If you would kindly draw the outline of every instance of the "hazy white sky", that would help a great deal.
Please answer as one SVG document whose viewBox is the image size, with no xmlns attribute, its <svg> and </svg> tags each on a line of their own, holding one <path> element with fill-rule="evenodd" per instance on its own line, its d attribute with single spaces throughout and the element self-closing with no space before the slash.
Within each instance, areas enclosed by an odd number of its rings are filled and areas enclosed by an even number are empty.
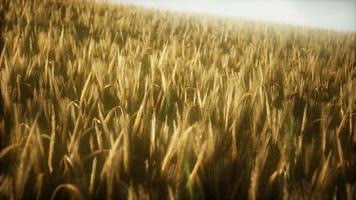
<svg viewBox="0 0 356 200">
<path fill-rule="evenodd" d="M 341 31 L 351 31 L 356 32 L 356 0 L 108 0 L 112 2 L 118 2 L 134 4 L 158 9 L 178 11 L 185 11 L 201 13 L 206 13 L 214 15 L 252 19 L 278 22 L 303 25 L 336 30 Z"/>
</svg>

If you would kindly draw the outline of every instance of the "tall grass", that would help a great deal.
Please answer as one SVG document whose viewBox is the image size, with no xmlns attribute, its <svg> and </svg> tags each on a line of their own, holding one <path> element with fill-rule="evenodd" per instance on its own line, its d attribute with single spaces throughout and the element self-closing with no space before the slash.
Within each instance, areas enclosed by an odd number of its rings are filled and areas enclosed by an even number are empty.
<svg viewBox="0 0 356 200">
<path fill-rule="evenodd" d="M 255 199 L 267 198 L 288 199 L 327 199 L 331 198 L 352 199 L 356 197 L 355 173 L 356 53 L 356 34 L 281 25 L 261 24 L 250 21 L 171 13 L 119 5 L 49 1 L 4 1 L 1 6 L 3 15 L 1 31 L 0 80 L 1 91 L 0 120 L 0 199 L 55 199 L 62 198 L 85 199 Z"/>
</svg>

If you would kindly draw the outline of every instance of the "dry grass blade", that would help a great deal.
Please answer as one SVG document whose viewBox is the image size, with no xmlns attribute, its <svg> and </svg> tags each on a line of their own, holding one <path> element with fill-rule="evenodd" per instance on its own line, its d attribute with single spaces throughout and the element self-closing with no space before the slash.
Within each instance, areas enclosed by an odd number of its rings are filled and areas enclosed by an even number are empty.
<svg viewBox="0 0 356 200">
<path fill-rule="evenodd" d="M 191 187 L 197 175 L 199 168 L 202 164 L 204 157 L 206 151 L 207 143 L 204 143 L 202 146 L 196 162 L 192 171 L 190 175 L 189 176 L 187 183 L 187 188 Z"/>
<path fill-rule="evenodd" d="M 156 142 L 155 144 L 156 136 L 156 118 L 154 113 L 152 116 L 151 128 L 150 141 L 150 158 L 153 159 L 153 156 L 155 152 Z"/>
<path fill-rule="evenodd" d="M 97 161 L 96 157 L 93 159 L 92 170 L 90 178 L 89 191 L 89 193 L 91 197 L 94 193 L 94 189 L 95 185 L 94 186 L 95 180 L 96 171 L 97 165 Z"/>
<path fill-rule="evenodd" d="M 75 185 L 71 184 L 62 184 L 58 186 L 57 186 L 53 193 L 52 192 L 51 200 L 54 200 L 57 194 L 61 189 L 64 190 L 68 190 L 66 191 L 70 192 L 72 198 L 74 197 L 76 199 L 80 200 L 84 199 L 84 198 L 81 192 L 80 191 Z"/>
<path fill-rule="evenodd" d="M 14 144 L 10 145 L 2 149 L 1 148 L 0 155 L 0 159 L 3 159 L 8 153 L 17 148 L 21 146 L 22 145 L 17 144 Z"/>
<path fill-rule="evenodd" d="M 307 119 L 308 106 L 306 105 L 303 112 L 302 124 L 301 125 L 300 135 L 303 135 L 304 132 L 306 127 Z"/>
<path fill-rule="evenodd" d="M 343 116 L 342 120 L 336 131 L 335 135 L 337 144 L 338 155 L 340 163 L 339 164 L 341 167 L 344 162 L 344 155 L 342 145 L 340 139 L 340 134 L 341 130 L 345 127 L 347 120 L 348 112 L 350 111 L 347 111 Z"/>
<path fill-rule="evenodd" d="M 55 143 L 56 133 L 55 127 L 56 127 L 55 121 L 55 117 L 53 114 L 52 118 L 52 122 L 51 124 L 52 126 L 52 130 L 50 140 L 49 148 L 48 163 L 49 172 L 52 173 L 53 171 L 52 161 L 53 157 L 54 147 Z"/>
<path fill-rule="evenodd" d="M 176 129 L 175 132 L 171 138 L 170 145 L 169 143 L 168 149 L 163 159 L 161 167 L 161 171 L 164 175 L 166 173 L 167 167 L 173 155 L 178 149 L 178 148 L 185 144 L 181 142 L 185 142 L 185 137 L 183 136 L 187 136 L 187 134 L 195 127 L 193 126 L 189 126 L 180 136 L 182 137 L 179 137 L 180 129 Z"/>
</svg>

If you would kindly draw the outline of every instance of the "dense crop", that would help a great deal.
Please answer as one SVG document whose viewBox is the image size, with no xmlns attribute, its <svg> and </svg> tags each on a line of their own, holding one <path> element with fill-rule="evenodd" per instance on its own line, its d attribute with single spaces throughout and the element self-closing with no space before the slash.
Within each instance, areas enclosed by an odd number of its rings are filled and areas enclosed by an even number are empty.
<svg viewBox="0 0 356 200">
<path fill-rule="evenodd" d="M 19 1 L 3 0 L 2 4 L 0 72 L 1 99 L 0 104 L 0 199 L 52 198 L 99 199 L 105 198 L 154 199 L 213 199 L 308 198 L 355 198 L 356 192 L 355 176 L 356 88 L 356 34 L 281 25 L 261 24 L 249 21 L 155 11 L 130 6 L 49 1 Z"/>
</svg>

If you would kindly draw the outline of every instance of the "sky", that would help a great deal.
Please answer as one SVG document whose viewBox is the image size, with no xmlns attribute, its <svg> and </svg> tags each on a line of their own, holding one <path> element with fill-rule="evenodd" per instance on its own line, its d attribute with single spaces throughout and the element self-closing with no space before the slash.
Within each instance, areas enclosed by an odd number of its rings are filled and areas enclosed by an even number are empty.
<svg viewBox="0 0 356 200">
<path fill-rule="evenodd" d="M 169 0 L 109 0 L 112 2 L 118 2 L 138 5 L 151 8 L 183 12 L 185 11 L 190 12 L 201 13 L 213 15 L 232 17 L 250 19 L 273 22 L 301 25 L 326 29 L 331 29 L 341 31 L 356 32 L 356 0 Z"/>
</svg>

